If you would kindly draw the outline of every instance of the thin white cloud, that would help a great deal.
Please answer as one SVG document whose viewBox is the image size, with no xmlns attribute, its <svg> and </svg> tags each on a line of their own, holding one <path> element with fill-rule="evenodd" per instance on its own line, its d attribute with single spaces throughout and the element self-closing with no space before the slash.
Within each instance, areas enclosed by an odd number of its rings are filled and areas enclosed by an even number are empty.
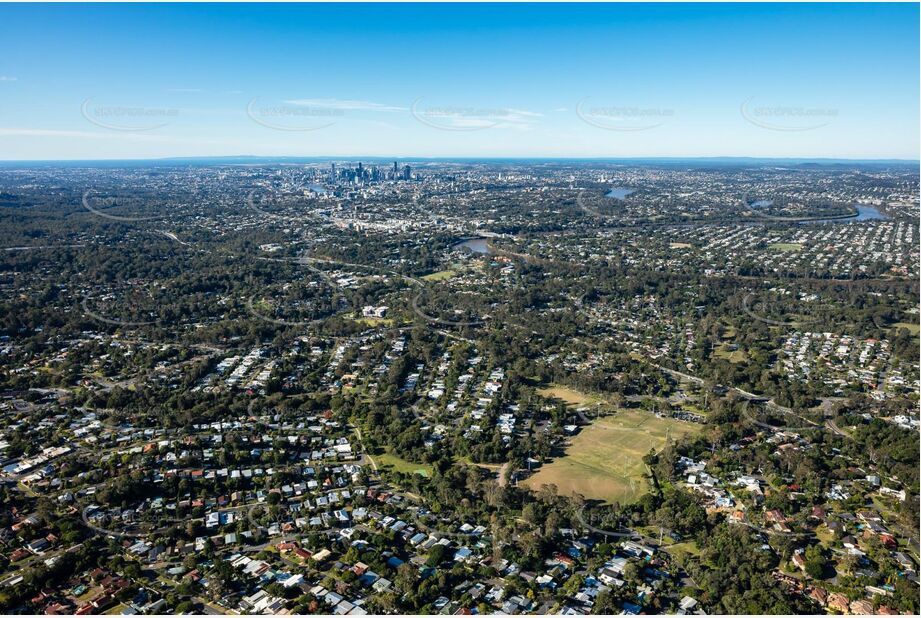
<svg viewBox="0 0 921 618">
<path fill-rule="evenodd" d="M 445 128 L 460 130 L 500 129 L 531 130 L 536 124 L 536 119 L 544 115 L 539 113 L 509 108 L 486 108 L 482 109 L 450 108 L 434 108 L 416 113 L 416 117 L 427 124 L 440 125 Z"/>
<path fill-rule="evenodd" d="M 112 139 L 132 137 L 142 137 L 137 135 L 120 135 L 112 133 L 107 133 L 67 130 L 26 128 L 12 128 L 0 127 L 0 136 L 4 137 L 11 136 L 42 137 L 60 137 L 90 139 Z"/>
<path fill-rule="evenodd" d="M 528 117 L 543 117 L 543 114 L 537 112 L 533 112 L 526 110 L 522 110 L 514 108 L 509 108 L 505 111 L 510 115 Z"/>
<path fill-rule="evenodd" d="M 53 129 L 25 128 L 0 127 L 0 138 L 7 137 L 67 138 L 71 139 L 94 140 L 146 142 L 207 144 L 222 144 L 227 142 L 186 138 L 180 138 L 148 133 L 101 132 Z"/>
<path fill-rule="evenodd" d="M 12 82 L 19 81 L 17 77 L 10 76 L 0 75 L 0 82 Z"/>
<path fill-rule="evenodd" d="M 326 99 L 295 99 L 285 101 L 286 104 L 292 105 L 349 111 L 403 112 L 408 111 L 406 107 L 391 106 L 373 102 L 358 100 Z"/>
</svg>

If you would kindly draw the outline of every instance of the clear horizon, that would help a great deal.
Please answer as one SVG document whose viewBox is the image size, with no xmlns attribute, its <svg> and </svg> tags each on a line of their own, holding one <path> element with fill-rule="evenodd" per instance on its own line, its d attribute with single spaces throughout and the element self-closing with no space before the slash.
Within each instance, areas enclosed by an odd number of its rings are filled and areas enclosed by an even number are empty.
<svg viewBox="0 0 921 618">
<path fill-rule="evenodd" d="M 653 157 L 586 157 L 574 156 L 566 157 L 514 155 L 504 156 L 471 156 L 459 155 L 455 156 L 369 155 L 282 155 L 265 156 L 257 155 L 223 155 L 171 156 L 151 158 L 94 158 L 52 159 L 0 159 L 0 164 L 61 163 L 163 162 L 176 161 L 264 160 L 269 161 L 298 160 L 322 162 L 327 161 L 391 161 L 478 162 L 528 161 L 605 163 L 614 162 L 723 161 L 781 162 L 802 163 L 875 163 L 916 164 L 921 163 L 921 159 L 895 158 L 786 157 L 719 156 Z"/>
<path fill-rule="evenodd" d="M 872 4 L 432 5 L 428 4 L 258 5 L 56 5 L 53 14 L 42 6 L 11 4 L 0 6 L 0 18 L 7 26 L 0 66 L 0 159 L 11 162 L 243 157 L 506 159 L 671 159 L 715 158 L 877 160 L 919 160 L 919 6 L 907 4 Z"/>
</svg>

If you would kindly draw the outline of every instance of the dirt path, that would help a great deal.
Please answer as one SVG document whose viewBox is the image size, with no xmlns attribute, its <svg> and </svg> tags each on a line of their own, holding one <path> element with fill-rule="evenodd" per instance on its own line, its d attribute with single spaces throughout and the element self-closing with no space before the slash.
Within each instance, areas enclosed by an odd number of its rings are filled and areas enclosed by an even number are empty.
<svg viewBox="0 0 921 618">
<path fill-rule="evenodd" d="M 363 442 L 363 439 L 359 428 L 354 426 L 354 431 L 361 447 L 363 455 L 368 459 L 375 473 L 378 473 L 378 468 L 377 464 L 373 458 L 368 452 Z"/>
<path fill-rule="evenodd" d="M 498 485 L 501 487 L 507 487 L 511 473 L 511 461 L 505 463 L 499 468 L 498 477 Z"/>
</svg>

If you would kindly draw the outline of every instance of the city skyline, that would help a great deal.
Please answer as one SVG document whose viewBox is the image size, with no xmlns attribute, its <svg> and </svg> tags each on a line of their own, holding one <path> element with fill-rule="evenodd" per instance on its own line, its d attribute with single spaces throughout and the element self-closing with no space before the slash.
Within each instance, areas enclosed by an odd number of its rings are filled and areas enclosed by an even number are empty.
<svg viewBox="0 0 921 618">
<path fill-rule="evenodd" d="M 0 142 L 3 160 L 102 160 L 221 157 L 618 159 L 740 157 L 812 159 L 918 159 L 918 5 L 905 4 L 793 5 L 473 5 L 348 5 L 293 6 L 111 5 L 57 7 L 54 15 L 39 14 L 40 7 L 5 5 L 0 12 L 10 29 L 0 67 Z"/>
</svg>

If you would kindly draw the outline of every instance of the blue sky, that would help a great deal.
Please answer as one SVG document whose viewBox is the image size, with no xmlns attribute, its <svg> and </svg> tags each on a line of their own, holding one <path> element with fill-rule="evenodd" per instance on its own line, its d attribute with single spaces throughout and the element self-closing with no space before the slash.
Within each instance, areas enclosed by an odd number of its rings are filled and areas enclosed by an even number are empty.
<svg viewBox="0 0 921 618">
<path fill-rule="evenodd" d="M 919 8 L 917 4 L 565 4 L 146 5 L 0 5 L 0 159 L 74 159 L 236 155 L 291 156 L 399 156 L 664 157 L 729 156 L 917 159 L 919 155 Z"/>
</svg>

